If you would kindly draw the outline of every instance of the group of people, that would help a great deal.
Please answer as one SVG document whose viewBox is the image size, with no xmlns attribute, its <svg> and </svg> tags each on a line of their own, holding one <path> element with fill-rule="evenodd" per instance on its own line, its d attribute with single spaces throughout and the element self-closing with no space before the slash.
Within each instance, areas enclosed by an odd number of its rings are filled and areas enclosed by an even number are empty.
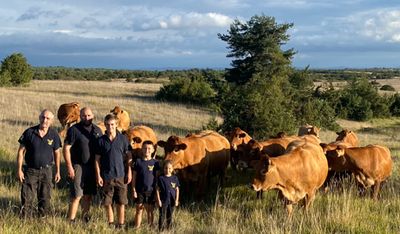
<svg viewBox="0 0 400 234">
<path fill-rule="evenodd" d="M 46 109 L 39 114 L 39 124 L 25 130 L 19 140 L 20 145 L 17 156 L 17 177 L 22 184 L 21 193 L 21 217 L 32 217 L 37 211 L 40 216 L 44 216 L 49 213 L 50 208 L 51 190 L 53 186 L 53 166 L 55 166 L 54 182 L 57 183 L 61 180 L 60 169 L 61 147 L 66 164 L 70 186 L 70 202 L 67 217 L 71 224 L 75 222 L 79 205 L 81 204 L 83 221 L 89 222 L 91 217 L 89 212 L 93 196 L 96 195 L 99 187 L 103 195 L 102 203 L 104 205 L 109 225 L 118 228 L 123 228 L 125 224 L 125 207 L 128 203 L 128 184 L 132 184 L 132 196 L 135 200 L 136 206 L 136 211 L 134 219 L 135 228 L 139 228 L 142 221 L 143 210 L 146 210 L 148 223 L 153 227 L 154 215 L 154 205 L 158 206 L 160 210 L 158 228 L 162 230 L 171 227 L 174 207 L 179 205 L 179 180 L 173 173 L 173 167 L 171 161 L 164 161 L 162 174 L 159 162 L 154 158 L 155 148 L 152 141 L 144 141 L 142 145 L 142 156 L 133 162 L 131 153 L 132 149 L 127 137 L 117 130 L 118 118 L 112 114 L 106 115 L 104 119 L 106 130 L 104 135 L 99 127 L 92 123 L 94 116 L 92 111 L 89 107 L 81 108 L 80 115 L 81 121 L 69 128 L 63 144 L 56 130 L 51 127 L 54 119 L 54 114 Z M 117 221 L 114 221 L 114 206 L 116 207 Z M 37 196 L 37 207 L 33 204 Z"/>
</svg>

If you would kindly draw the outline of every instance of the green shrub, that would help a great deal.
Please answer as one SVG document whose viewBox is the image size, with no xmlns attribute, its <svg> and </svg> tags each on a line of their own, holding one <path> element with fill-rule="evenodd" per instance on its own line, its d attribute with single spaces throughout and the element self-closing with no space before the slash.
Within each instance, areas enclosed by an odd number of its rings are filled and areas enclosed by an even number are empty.
<svg viewBox="0 0 400 234">
<path fill-rule="evenodd" d="M 0 86 L 17 86 L 25 84 L 30 82 L 33 76 L 33 71 L 31 67 L 27 62 L 26 58 L 20 53 L 14 53 L 3 60 L 1 64 L 0 81 Z"/>
<path fill-rule="evenodd" d="M 387 91 L 395 91 L 395 88 L 393 86 L 389 85 L 383 85 L 380 89 L 380 90 Z"/>
</svg>

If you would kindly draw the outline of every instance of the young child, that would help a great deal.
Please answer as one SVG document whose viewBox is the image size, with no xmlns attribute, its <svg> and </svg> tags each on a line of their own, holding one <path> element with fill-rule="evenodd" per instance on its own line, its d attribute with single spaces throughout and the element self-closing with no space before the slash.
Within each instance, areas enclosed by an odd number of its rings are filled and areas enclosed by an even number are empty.
<svg viewBox="0 0 400 234">
<path fill-rule="evenodd" d="M 167 229 L 171 228 L 172 222 L 172 218 L 174 207 L 178 206 L 179 202 L 179 187 L 180 185 L 177 176 L 173 175 L 173 167 L 172 162 L 168 160 L 164 162 L 164 175 L 160 176 L 156 188 L 156 197 L 159 208 L 160 215 L 159 218 L 159 230 L 161 231 L 167 228 Z"/>
<path fill-rule="evenodd" d="M 153 227 L 154 215 L 154 201 L 156 179 L 158 175 L 160 168 L 159 164 L 157 160 L 152 158 L 152 155 L 155 150 L 154 144 L 150 141 L 144 141 L 142 145 L 142 158 L 138 158 L 135 163 L 132 172 L 132 194 L 136 201 L 135 228 L 139 228 L 141 224 L 142 218 L 143 209 L 146 209 L 148 224 Z"/>
</svg>

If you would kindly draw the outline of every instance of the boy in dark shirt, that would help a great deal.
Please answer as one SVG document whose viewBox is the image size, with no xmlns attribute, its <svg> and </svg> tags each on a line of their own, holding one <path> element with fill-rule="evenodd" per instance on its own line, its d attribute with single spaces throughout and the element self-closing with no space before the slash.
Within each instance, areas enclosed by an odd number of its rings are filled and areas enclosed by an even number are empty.
<svg viewBox="0 0 400 234">
<path fill-rule="evenodd" d="M 116 130 L 117 123 L 118 119 L 112 114 L 108 114 L 105 118 L 104 123 L 106 127 L 106 134 L 99 138 L 97 151 L 95 159 L 95 167 L 97 184 L 101 187 L 103 187 L 103 191 L 105 195 L 104 205 L 106 210 L 108 221 L 110 225 L 114 224 L 113 202 L 116 203 L 118 218 L 118 223 L 117 228 L 123 228 L 125 223 L 125 206 L 128 202 L 127 195 L 127 184 L 129 184 L 131 180 L 131 173 L 130 169 L 131 157 L 129 143 L 127 137 Z M 125 171 L 126 165 L 124 165 L 124 161 L 126 161 L 128 165 L 128 171 L 126 174 Z"/>
<path fill-rule="evenodd" d="M 138 158 L 135 163 L 132 172 L 132 194 L 136 201 L 135 228 L 139 228 L 141 224 L 142 218 L 143 209 L 146 210 L 148 222 L 150 226 L 153 226 L 154 216 L 154 201 L 155 185 L 158 172 L 161 169 L 157 160 L 152 158 L 152 155 L 155 150 L 153 143 L 150 141 L 144 141 L 142 145 L 143 158 Z"/>
<path fill-rule="evenodd" d="M 173 167 L 171 161 L 168 160 L 164 162 L 164 175 L 162 175 L 158 178 L 158 182 L 156 188 L 156 197 L 159 208 L 160 215 L 159 216 L 159 230 L 161 231 L 167 228 L 167 229 L 171 228 L 172 222 L 172 217 L 175 206 L 178 206 L 179 202 L 179 187 L 180 185 L 177 176 L 173 175 Z"/>
</svg>

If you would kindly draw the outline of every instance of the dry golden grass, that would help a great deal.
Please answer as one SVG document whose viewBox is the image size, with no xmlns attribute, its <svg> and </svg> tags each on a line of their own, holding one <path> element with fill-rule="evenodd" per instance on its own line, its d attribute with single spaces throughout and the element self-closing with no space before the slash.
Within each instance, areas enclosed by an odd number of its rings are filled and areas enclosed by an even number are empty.
<svg viewBox="0 0 400 234">
<path fill-rule="evenodd" d="M 61 186 L 54 190 L 52 199 L 54 215 L 40 220 L 22 220 L 18 218 L 20 186 L 15 178 L 16 163 L 15 158 L 19 137 L 26 128 L 37 123 L 40 110 L 47 108 L 55 112 L 62 103 L 77 101 L 83 106 L 89 106 L 93 109 L 98 121 L 116 105 L 120 105 L 130 113 L 133 124 L 145 124 L 153 128 L 160 139 L 166 139 L 170 134 L 184 135 L 188 132 L 199 129 L 214 117 L 213 113 L 191 106 L 158 102 L 154 98 L 154 94 L 159 89 L 160 84 L 127 83 L 122 81 L 105 82 L 85 81 L 34 81 L 28 87 L 10 88 L 0 88 L 0 126 L 2 134 L 0 141 L 0 233 L 111 233 L 116 232 L 107 226 L 104 212 L 97 200 L 93 209 L 93 219 L 88 225 L 80 222 L 72 226 L 65 220 L 68 204 L 68 190 L 65 185 L 66 172 L 63 172 Z M 264 200 L 254 200 L 255 194 L 247 187 L 252 175 L 229 171 L 229 179 L 222 190 L 211 192 L 206 202 L 186 204 L 176 210 L 175 217 L 176 226 L 170 233 L 400 233 L 400 177 L 398 160 L 400 147 L 400 119 L 390 119 L 388 120 L 376 120 L 362 123 L 358 122 L 339 120 L 341 126 L 356 132 L 362 145 L 373 144 L 381 144 L 390 147 L 394 161 L 394 168 L 392 176 L 381 192 L 381 200 L 377 202 L 367 198 L 358 196 L 356 187 L 350 182 L 345 183 L 343 187 L 327 193 L 319 192 L 313 206 L 309 212 L 305 213 L 296 205 L 293 220 L 287 220 L 285 211 L 275 192 L 264 193 Z M 133 205 L 129 205 L 126 212 L 129 233 L 155 233 L 155 230 L 145 226 L 139 231 L 131 230 L 134 211 Z M 324 143 L 334 141 L 336 133 L 322 129 L 321 138 Z M 57 120 L 55 126 L 60 126 Z"/>
</svg>

